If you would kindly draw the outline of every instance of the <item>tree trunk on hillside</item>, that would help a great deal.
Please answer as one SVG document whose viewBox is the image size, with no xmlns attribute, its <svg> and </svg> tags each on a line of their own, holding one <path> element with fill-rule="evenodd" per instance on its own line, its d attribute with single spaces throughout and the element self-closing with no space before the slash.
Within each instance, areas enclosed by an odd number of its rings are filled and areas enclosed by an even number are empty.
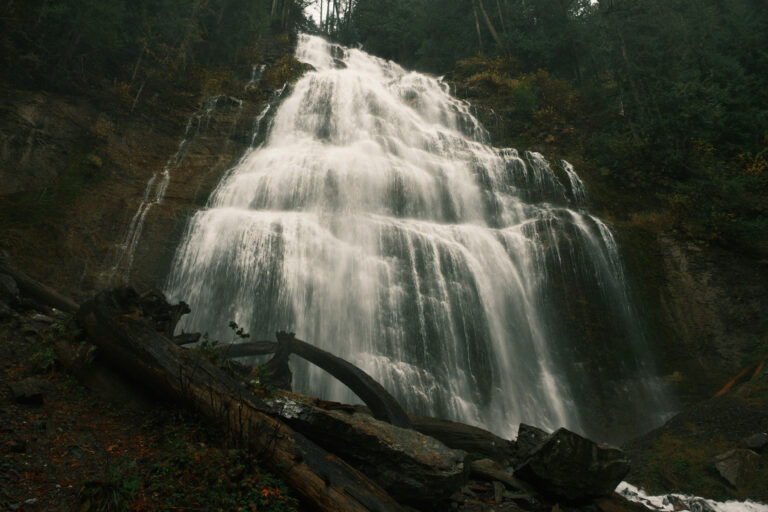
<svg viewBox="0 0 768 512">
<path fill-rule="evenodd" d="M 172 341 L 158 333 L 155 327 L 142 318 L 137 294 L 132 290 L 123 289 L 101 293 L 81 307 L 77 315 L 78 321 L 108 361 L 149 390 L 173 400 L 189 403 L 209 419 L 223 424 L 226 429 L 241 439 L 278 474 L 305 499 L 322 511 L 401 511 L 401 506 L 379 487 L 335 455 L 329 453 L 268 414 L 272 411 L 270 407 L 221 370 L 195 352 L 176 346 Z"/>
<path fill-rule="evenodd" d="M 492 36 L 498 45 L 502 53 L 506 53 L 505 47 L 494 26 L 483 4 L 483 0 L 477 0 L 478 5 L 488 28 Z"/>
<path fill-rule="evenodd" d="M 482 51 L 482 39 L 479 19 L 477 11 L 477 0 L 473 0 L 472 5 L 473 3 L 473 11 L 476 31 L 478 39 L 479 51 Z"/>
</svg>

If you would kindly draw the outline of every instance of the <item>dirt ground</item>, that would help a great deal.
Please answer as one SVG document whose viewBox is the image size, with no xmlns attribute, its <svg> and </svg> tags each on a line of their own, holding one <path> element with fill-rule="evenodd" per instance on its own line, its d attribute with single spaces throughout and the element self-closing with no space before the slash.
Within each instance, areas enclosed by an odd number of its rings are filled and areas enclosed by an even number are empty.
<svg viewBox="0 0 768 512">
<path fill-rule="evenodd" d="M 300 506 L 281 482 L 262 470 L 217 429 L 200 423 L 194 415 L 132 393 L 121 379 L 95 363 L 77 371 L 79 379 L 57 361 L 56 347 L 64 343 L 77 350 L 80 341 L 67 316 L 50 311 L 50 316 L 29 310 L 14 312 L 13 317 L 0 321 L 0 511 L 19 511 L 218 510 L 258 510 L 291 511 Z M 22 381 L 27 385 L 26 394 L 16 389 Z"/>
</svg>

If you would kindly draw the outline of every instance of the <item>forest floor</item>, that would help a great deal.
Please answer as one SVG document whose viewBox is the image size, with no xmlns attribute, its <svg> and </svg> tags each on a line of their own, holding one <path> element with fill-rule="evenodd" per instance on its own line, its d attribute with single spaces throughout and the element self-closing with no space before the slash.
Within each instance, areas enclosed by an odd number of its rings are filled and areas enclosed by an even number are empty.
<svg viewBox="0 0 768 512">
<path fill-rule="evenodd" d="M 0 510 L 18 511 L 219 510 L 292 511 L 300 507 L 281 482 L 256 466 L 246 453 L 214 427 L 204 426 L 194 415 L 132 393 L 109 373 L 111 384 L 98 375 L 97 365 L 90 365 L 89 375 L 79 374 L 80 380 L 56 363 L 55 344 L 70 343 L 77 337 L 68 327 L 69 320 L 63 316 L 57 319 L 29 311 L 0 323 Z M 14 391 L 20 381 L 29 384 L 25 394 Z"/>
<path fill-rule="evenodd" d="M 50 310 L 44 315 L 38 311 L 18 309 L 0 323 L 0 510 L 40 511 L 207 510 L 286 512 L 306 509 L 292 495 L 285 484 L 258 466 L 258 462 L 214 425 L 205 424 L 191 411 L 136 392 L 124 379 L 97 362 L 69 316 Z M 757 462 L 738 489 L 730 485 L 718 474 L 712 458 L 734 448 L 743 448 L 745 438 L 768 430 L 768 369 L 761 367 L 761 372 L 719 397 L 691 406 L 658 429 L 624 446 L 633 459 L 633 468 L 627 480 L 654 493 L 683 492 L 716 499 L 745 498 L 768 500 L 764 483 L 768 477 L 768 450 L 762 449 Z M 505 509 L 493 501 L 494 489 L 486 482 L 472 482 L 440 506 L 464 510 L 520 510 L 510 502 Z"/>
</svg>

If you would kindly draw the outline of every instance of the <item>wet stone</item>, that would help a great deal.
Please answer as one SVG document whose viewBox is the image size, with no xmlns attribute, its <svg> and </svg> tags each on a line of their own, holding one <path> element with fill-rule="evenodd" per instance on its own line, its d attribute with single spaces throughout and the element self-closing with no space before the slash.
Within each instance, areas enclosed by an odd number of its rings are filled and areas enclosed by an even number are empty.
<svg viewBox="0 0 768 512">
<path fill-rule="evenodd" d="M 515 472 L 516 476 L 530 483 L 543 492 L 573 502 L 578 502 L 612 494 L 616 487 L 629 471 L 630 463 L 624 452 L 617 448 L 599 444 L 566 429 L 562 428 L 552 434 L 530 454 L 528 458 Z"/>
<path fill-rule="evenodd" d="M 8 304 L 4 303 L 5 302 L 0 301 L 0 320 L 3 320 L 11 318 L 13 316 L 13 312 Z"/>
<path fill-rule="evenodd" d="M 12 304 L 18 299 L 19 293 L 18 287 L 14 279 L 6 274 L 0 274 L 0 303 Z"/>
<path fill-rule="evenodd" d="M 518 429 L 518 434 L 514 446 L 513 465 L 516 466 L 521 464 L 537 448 L 546 441 L 549 435 L 546 431 L 533 426 L 521 423 Z"/>
<path fill-rule="evenodd" d="M 688 499 L 673 495 L 667 496 L 667 500 L 674 508 L 674 510 L 689 510 L 699 512 L 717 512 L 706 500 L 699 498 L 694 498 Z"/>
<path fill-rule="evenodd" d="M 751 479 L 758 469 L 760 462 L 760 456 L 752 450 L 744 449 L 734 449 L 717 456 L 714 459 L 715 466 L 721 476 L 733 486 L 738 488 Z"/>
<path fill-rule="evenodd" d="M 17 403 L 31 405 L 42 405 L 45 392 L 47 391 L 48 383 L 42 380 L 30 377 L 17 382 L 11 383 L 10 386 L 12 392 L 13 398 Z"/>
<path fill-rule="evenodd" d="M 747 449 L 753 450 L 757 452 L 761 452 L 768 447 L 768 433 L 759 433 L 753 435 L 745 440 L 745 445 Z"/>
<path fill-rule="evenodd" d="M 49 316 L 37 313 L 32 315 L 31 320 L 34 322 L 46 324 L 53 324 L 56 320 L 53 318 Z"/>
</svg>

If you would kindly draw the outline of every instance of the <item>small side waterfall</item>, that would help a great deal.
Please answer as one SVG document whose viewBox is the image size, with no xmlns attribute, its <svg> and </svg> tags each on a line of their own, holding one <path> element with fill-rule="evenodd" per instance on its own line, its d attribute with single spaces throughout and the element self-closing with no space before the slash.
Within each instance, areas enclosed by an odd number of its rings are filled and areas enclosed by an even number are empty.
<svg viewBox="0 0 768 512">
<path fill-rule="evenodd" d="M 448 86 L 433 77 L 405 70 L 395 64 L 306 35 L 300 37 L 296 57 L 313 66 L 278 107 L 265 143 L 250 150 L 220 184 L 204 209 L 196 213 L 177 252 L 168 286 L 169 296 L 189 302 L 192 311 L 180 328 L 207 332 L 224 340 L 229 319 L 244 325 L 254 338 L 273 338 L 275 330 L 289 329 L 309 342 L 356 363 L 393 392 L 409 411 L 466 421 L 512 437 L 520 420 L 548 428 L 563 426 L 605 438 L 614 426 L 613 411 L 623 411 L 624 423 L 642 428 L 658 420 L 662 404 L 640 324 L 631 306 L 614 236 L 603 222 L 585 212 L 586 189 L 571 165 L 564 161 L 555 170 L 539 153 L 494 148 L 467 104 L 449 95 Z M 355 401 L 351 393 L 317 368 L 295 363 L 293 384 L 297 390 L 336 400 Z"/>
<path fill-rule="evenodd" d="M 109 272 L 109 280 L 117 280 L 121 282 L 129 282 L 135 253 L 143 232 L 144 224 L 148 215 L 152 208 L 162 203 L 165 197 L 173 172 L 177 170 L 188 153 L 191 139 L 207 132 L 213 115 L 222 97 L 218 95 L 209 98 L 188 118 L 183 134 L 175 152 L 167 160 L 162 170 L 154 172 L 147 183 L 144 194 L 135 212 L 130 221 L 122 242 L 116 249 L 114 261 Z M 241 99 L 229 97 L 228 100 L 238 105 L 238 110 L 230 129 L 230 136 L 237 124 L 243 105 Z"/>
</svg>

